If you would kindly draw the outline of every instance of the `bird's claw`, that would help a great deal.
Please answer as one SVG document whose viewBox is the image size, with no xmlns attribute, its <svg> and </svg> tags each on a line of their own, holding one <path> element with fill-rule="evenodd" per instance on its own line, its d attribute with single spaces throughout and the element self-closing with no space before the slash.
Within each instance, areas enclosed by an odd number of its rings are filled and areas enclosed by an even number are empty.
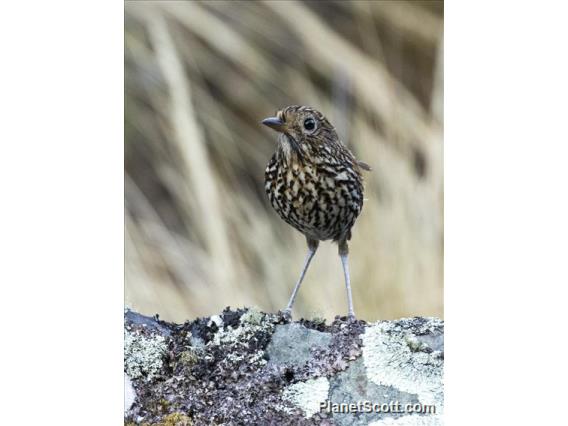
<svg viewBox="0 0 568 426">
<path fill-rule="evenodd" d="M 292 312 L 290 308 L 286 308 L 282 310 L 281 309 L 280 313 L 284 319 L 289 320 L 293 319 L 292 318 Z"/>
</svg>

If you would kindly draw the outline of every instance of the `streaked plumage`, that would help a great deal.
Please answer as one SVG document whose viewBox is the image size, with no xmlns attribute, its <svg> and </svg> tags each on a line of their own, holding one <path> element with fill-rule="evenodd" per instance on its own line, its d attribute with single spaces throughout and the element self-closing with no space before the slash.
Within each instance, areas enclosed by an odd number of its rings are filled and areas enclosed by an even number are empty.
<svg viewBox="0 0 568 426">
<path fill-rule="evenodd" d="M 309 251 L 305 266 L 287 309 L 291 309 L 297 290 L 320 241 L 333 240 L 339 244 L 339 252 L 344 262 L 349 301 L 351 299 L 347 266 L 347 242 L 351 237 L 351 230 L 363 207 L 363 181 L 361 170 L 370 170 L 366 163 L 358 162 L 350 151 L 343 145 L 331 123 L 319 112 L 313 108 L 302 106 L 289 106 L 278 112 L 276 117 L 265 119 L 263 123 L 279 132 L 277 149 L 265 170 L 265 188 L 269 201 L 280 217 L 306 236 Z M 351 302 L 349 314 L 353 315 Z"/>
</svg>

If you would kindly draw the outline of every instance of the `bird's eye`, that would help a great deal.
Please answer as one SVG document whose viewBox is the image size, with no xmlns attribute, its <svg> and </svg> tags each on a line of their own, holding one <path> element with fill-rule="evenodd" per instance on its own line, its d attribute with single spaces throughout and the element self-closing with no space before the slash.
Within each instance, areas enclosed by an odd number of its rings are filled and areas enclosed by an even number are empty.
<svg viewBox="0 0 568 426">
<path fill-rule="evenodd" d="M 308 131 L 312 131 L 315 129 L 316 125 L 315 120 L 312 118 L 306 118 L 304 122 L 304 128 Z"/>
</svg>

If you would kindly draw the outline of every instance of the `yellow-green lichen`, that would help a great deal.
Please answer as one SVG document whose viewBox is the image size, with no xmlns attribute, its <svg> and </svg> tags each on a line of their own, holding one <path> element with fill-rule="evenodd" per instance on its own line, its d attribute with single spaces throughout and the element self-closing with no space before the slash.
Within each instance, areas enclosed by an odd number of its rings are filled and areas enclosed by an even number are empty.
<svg viewBox="0 0 568 426">
<path fill-rule="evenodd" d="M 155 423 L 146 423 L 148 422 L 139 423 L 129 422 L 125 423 L 125 426 L 193 426 L 193 422 L 190 417 L 184 414 L 176 412 L 168 415 L 163 418 L 162 421 Z"/>
<path fill-rule="evenodd" d="M 180 358 L 180 362 L 187 367 L 190 367 L 196 364 L 199 358 L 197 354 L 197 351 L 192 348 L 189 348 L 189 349 L 181 353 Z"/>
<path fill-rule="evenodd" d="M 164 418 L 162 422 L 157 425 L 161 426 L 189 426 L 193 425 L 191 418 L 181 413 L 172 413 Z"/>
</svg>

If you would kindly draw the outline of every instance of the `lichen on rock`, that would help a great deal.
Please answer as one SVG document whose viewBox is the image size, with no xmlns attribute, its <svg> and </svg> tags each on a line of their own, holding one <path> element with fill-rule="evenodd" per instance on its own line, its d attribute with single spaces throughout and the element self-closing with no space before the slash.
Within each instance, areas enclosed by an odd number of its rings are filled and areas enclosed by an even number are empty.
<svg viewBox="0 0 568 426">
<path fill-rule="evenodd" d="M 181 413 L 173 413 L 166 416 L 163 421 L 154 426 L 192 426 L 193 424 L 192 420 L 188 416 Z"/>
<path fill-rule="evenodd" d="M 144 378 L 150 380 L 157 376 L 163 365 L 163 358 L 166 352 L 166 348 L 165 337 L 155 334 L 144 335 L 141 331 L 125 328 L 124 335 L 124 366 L 126 374 L 132 379 Z"/>
<path fill-rule="evenodd" d="M 320 321 L 308 320 L 291 321 L 283 315 L 263 313 L 253 309 L 227 309 L 220 314 L 179 324 L 162 321 L 157 317 L 147 317 L 130 311 L 125 314 L 125 371 L 131 379 L 136 395 L 134 402 L 125 412 L 125 421 L 140 425 L 190 424 L 197 425 L 224 424 L 331 425 L 343 426 L 368 425 L 437 425 L 441 420 L 441 415 L 421 415 L 401 413 L 340 413 L 321 409 L 323 402 L 334 404 L 348 404 L 362 400 L 382 403 L 396 400 L 404 404 L 435 401 L 439 409 L 442 397 L 441 372 L 443 364 L 443 322 L 435 319 L 416 318 L 367 324 L 363 321 L 337 317 L 329 326 Z"/>
<path fill-rule="evenodd" d="M 320 378 L 309 380 L 305 382 L 299 382 L 289 386 L 283 392 L 283 399 L 291 403 L 302 410 L 308 419 L 321 410 L 321 403 L 328 399 L 329 389 L 329 383 L 328 379 L 324 377 L 320 377 Z"/>
<path fill-rule="evenodd" d="M 248 324 L 254 326 L 261 326 L 266 319 L 266 315 L 258 310 L 253 308 L 249 308 L 240 318 L 240 324 Z"/>
<path fill-rule="evenodd" d="M 269 335 L 272 333 L 276 319 L 266 314 L 260 312 L 254 309 L 247 309 L 241 316 L 238 323 L 232 326 L 228 325 L 219 328 L 208 345 L 223 346 L 227 352 L 226 359 L 234 364 L 244 361 L 254 364 L 262 365 L 266 364 L 266 359 L 264 359 L 265 350 L 259 349 L 254 351 L 242 350 L 249 347 L 251 342 L 256 340 L 261 336 Z M 212 321 L 217 325 L 219 325 L 218 321 Z M 223 325 L 222 319 L 221 324 Z"/>
<path fill-rule="evenodd" d="M 443 356 L 439 342 L 441 338 L 443 346 L 443 322 L 435 318 L 406 318 L 396 321 L 381 321 L 367 327 L 363 335 L 363 358 L 369 379 L 378 385 L 391 386 L 402 391 L 417 395 L 420 402 L 424 404 L 434 404 L 438 410 L 442 410 L 443 400 L 443 386 L 442 382 Z M 437 340 L 432 340 L 432 336 L 438 336 Z"/>
<path fill-rule="evenodd" d="M 368 426 L 442 426 L 443 422 L 440 415 L 428 416 L 424 416 L 412 414 L 396 418 L 387 417 L 378 421 L 370 423 Z"/>
</svg>

